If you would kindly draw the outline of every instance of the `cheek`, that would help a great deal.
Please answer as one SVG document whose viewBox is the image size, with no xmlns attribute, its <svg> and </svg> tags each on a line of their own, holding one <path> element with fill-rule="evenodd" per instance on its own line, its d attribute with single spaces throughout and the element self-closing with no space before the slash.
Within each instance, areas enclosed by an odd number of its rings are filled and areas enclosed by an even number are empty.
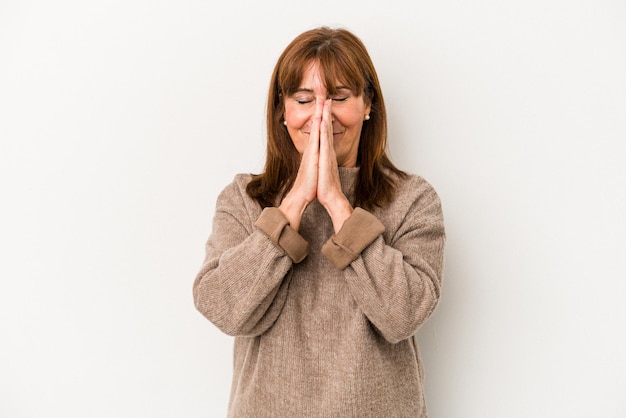
<svg viewBox="0 0 626 418">
<path fill-rule="evenodd" d="M 341 124 L 347 128 L 357 128 L 363 125 L 364 114 L 358 109 L 351 109 L 336 115 L 337 118 Z"/>
<path fill-rule="evenodd" d="M 363 123 L 367 108 L 362 100 L 357 100 L 359 101 L 352 102 L 343 106 L 339 106 L 337 107 L 335 115 L 339 122 L 345 127 L 351 129 L 360 129 Z"/>
<path fill-rule="evenodd" d="M 285 115 L 285 119 L 288 123 L 288 125 L 292 128 L 298 129 L 302 129 L 309 122 L 310 118 L 308 113 L 295 109 L 286 109 Z"/>
</svg>

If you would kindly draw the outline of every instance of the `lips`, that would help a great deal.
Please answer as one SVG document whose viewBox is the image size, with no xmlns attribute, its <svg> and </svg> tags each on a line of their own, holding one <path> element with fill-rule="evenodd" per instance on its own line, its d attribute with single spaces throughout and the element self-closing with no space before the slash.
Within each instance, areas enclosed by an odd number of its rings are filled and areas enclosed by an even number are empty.
<svg viewBox="0 0 626 418">
<path fill-rule="evenodd" d="M 339 135 L 345 133 L 343 132 L 333 132 L 333 136 Z M 310 132 L 303 132 L 303 134 L 308 135 L 310 135 Z"/>
</svg>

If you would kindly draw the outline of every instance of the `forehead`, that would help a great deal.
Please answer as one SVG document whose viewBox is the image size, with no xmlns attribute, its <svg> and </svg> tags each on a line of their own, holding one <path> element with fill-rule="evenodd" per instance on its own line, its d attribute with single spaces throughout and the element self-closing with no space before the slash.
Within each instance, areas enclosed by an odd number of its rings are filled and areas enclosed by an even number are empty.
<svg viewBox="0 0 626 418">
<path fill-rule="evenodd" d="M 319 61 L 314 61 L 308 63 L 305 67 L 299 85 L 298 90 L 328 90 L 328 92 L 333 93 L 338 90 L 343 89 L 350 89 L 345 81 L 341 80 L 339 75 L 334 74 L 332 75 L 325 71 Z"/>
<path fill-rule="evenodd" d="M 319 63 L 315 62 L 308 64 L 305 68 L 300 81 L 300 87 L 310 88 L 317 87 L 325 87 L 325 84 Z"/>
</svg>

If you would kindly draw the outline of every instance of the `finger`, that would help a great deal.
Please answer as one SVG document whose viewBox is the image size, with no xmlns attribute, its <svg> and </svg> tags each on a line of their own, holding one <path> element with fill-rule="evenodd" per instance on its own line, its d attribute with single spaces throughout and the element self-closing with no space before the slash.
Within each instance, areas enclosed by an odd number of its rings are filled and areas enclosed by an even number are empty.
<svg viewBox="0 0 626 418">
<path fill-rule="evenodd" d="M 320 128 L 324 107 L 324 101 L 316 99 L 315 110 L 311 127 L 309 139 L 313 139 L 315 142 L 319 141 L 320 135 Z"/>
<path fill-rule="evenodd" d="M 302 180 L 311 183 L 315 186 L 317 182 L 318 169 L 319 165 L 320 140 L 320 127 L 323 110 L 323 101 L 316 100 L 314 113 L 310 128 L 309 139 L 303 154 L 299 170 L 299 174 L 302 173 Z"/>
<path fill-rule="evenodd" d="M 328 141 L 328 146 L 332 147 L 333 142 L 332 129 L 333 129 L 332 124 L 332 120 L 331 109 L 332 101 L 333 100 L 329 99 L 324 101 L 323 111 L 322 118 L 322 122 L 323 126 L 320 129 L 323 135 L 325 140 Z"/>
<path fill-rule="evenodd" d="M 320 142 L 320 152 L 324 153 L 323 157 L 327 160 L 332 164 L 335 157 L 334 153 L 333 138 L 333 128 L 331 108 L 332 104 L 332 100 L 327 100 L 324 104 L 323 116 L 322 121 L 322 125 L 320 129 L 322 136 Z"/>
<path fill-rule="evenodd" d="M 332 149 L 332 123 L 331 116 L 330 112 L 331 100 L 325 100 L 324 103 L 321 123 L 320 128 L 320 152 L 324 154 L 323 158 L 329 158 L 328 154 L 330 149 Z M 322 155 L 320 156 L 322 159 Z"/>
</svg>

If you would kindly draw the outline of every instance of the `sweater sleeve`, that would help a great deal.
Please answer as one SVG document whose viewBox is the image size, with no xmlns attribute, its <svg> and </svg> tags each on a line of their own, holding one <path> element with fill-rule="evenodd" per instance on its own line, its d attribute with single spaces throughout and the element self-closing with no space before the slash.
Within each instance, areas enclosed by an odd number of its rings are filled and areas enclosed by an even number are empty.
<svg viewBox="0 0 626 418">
<path fill-rule="evenodd" d="M 208 319 L 224 332 L 234 336 L 257 336 L 268 330 L 276 321 L 285 302 L 290 280 L 290 273 L 293 262 L 291 256 L 304 258 L 308 244 L 275 213 L 266 210 L 256 221 L 246 209 L 242 189 L 234 182 L 225 189 L 218 197 L 211 235 L 206 244 L 206 253 L 204 262 L 193 283 L 193 295 L 196 308 Z"/>
<path fill-rule="evenodd" d="M 375 240 L 379 236 L 384 232 L 384 225 L 372 214 L 362 209 L 357 207 L 351 216 L 347 219 L 339 232 L 331 237 L 322 247 L 322 252 L 338 269 L 343 270 L 353 261 L 359 257 L 361 252 Z"/>
<path fill-rule="evenodd" d="M 422 190 L 405 215 L 397 231 L 391 236 L 388 244 L 380 233 L 358 254 L 353 254 L 352 259 L 342 272 L 356 302 L 364 314 L 384 338 L 391 343 L 396 343 L 411 337 L 431 314 L 439 300 L 443 269 L 443 254 L 445 238 L 442 209 L 439 198 L 433 188 L 424 181 Z M 359 230 L 352 229 L 357 224 L 346 222 L 335 238 L 342 236 L 358 236 Z M 371 225 L 377 222 L 373 214 L 367 214 L 374 219 L 367 228 L 372 231 Z M 337 258 L 330 258 L 340 269 L 344 263 L 336 263 Z M 343 231 L 344 227 L 352 230 Z M 353 252 L 361 247 L 354 247 Z"/>
<path fill-rule="evenodd" d="M 273 243 L 283 249 L 288 256 L 292 259 L 294 263 L 299 263 L 307 256 L 309 247 L 307 241 L 293 229 L 292 229 L 283 213 L 277 208 L 273 207 L 269 207 L 264 209 L 254 225 L 264 232 Z"/>
</svg>

